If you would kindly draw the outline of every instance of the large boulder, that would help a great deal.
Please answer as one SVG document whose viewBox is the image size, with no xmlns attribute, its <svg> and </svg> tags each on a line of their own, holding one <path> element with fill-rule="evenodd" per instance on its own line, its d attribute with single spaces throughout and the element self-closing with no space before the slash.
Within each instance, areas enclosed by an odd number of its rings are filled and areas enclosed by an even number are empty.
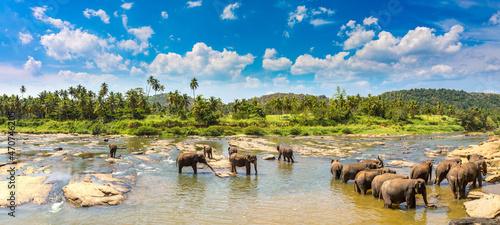
<svg viewBox="0 0 500 225">
<path fill-rule="evenodd" d="M 48 195 L 53 185 L 43 183 L 47 178 L 47 176 L 15 176 L 16 186 L 16 205 L 20 205 L 32 201 L 32 200 L 38 204 L 45 203 Z M 0 206 L 10 206 L 10 201 L 6 200 L 10 197 L 10 189 L 8 189 L 8 181 L 3 181 L 5 182 L 0 182 Z"/>
<path fill-rule="evenodd" d="M 271 155 L 267 155 L 261 158 L 264 160 L 275 160 L 275 155 L 269 154 Z"/>
<path fill-rule="evenodd" d="M 479 199 L 466 202 L 464 204 L 467 214 L 472 217 L 479 218 L 495 218 L 496 216 L 500 214 L 500 195 L 489 194 L 485 194 L 484 197 Z"/>
<path fill-rule="evenodd" d="M 403 161 L 404 160 L 394 160 L 392 161 L 387 163 L 387 166 L 396 167 L 411 167 L 415 166 L 415 163 Z"/>
<path fill-rule="evenodd" d="M 64 195 L 69 202 L 76 204 L 83 207 L 88 207 L 98 205 L 119 205 L 124 198 L 123 194 L 110 186 L 103 185 L 89 182 L 72 182 L 63 188 Z"/>
<path fill-rule="evenodd" d="M 487 177 L 485 180 L 485 182 L 491 183 L 495 183 L 500 181 L 500 174 L 495 174 L 497 175 L 492 175 Z"/>
<path fill-rule="evenodd" d="M 498 225 L 500 222 L 494 219 L 484 218 L 465 218 L 467 219 L 455 220 L 450 221 L 449 225 Z"/>
</svg>

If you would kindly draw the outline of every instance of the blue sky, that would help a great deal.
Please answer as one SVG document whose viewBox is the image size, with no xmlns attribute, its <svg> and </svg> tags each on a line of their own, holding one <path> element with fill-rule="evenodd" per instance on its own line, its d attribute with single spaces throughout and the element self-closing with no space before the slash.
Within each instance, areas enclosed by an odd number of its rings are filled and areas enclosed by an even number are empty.
<svg viewBox="0 0 500 225">
<path fill-rule="evenodd" d="M 276 92 L 289 92 L 333 96 L 336 86 L 344 87 L 348 94 L 379 94 L 386 91 L 414 88 L 446 88 L 477 92 L 500 93 L 500 2 L 468 0 L 419 1 L 413 0 L 340 1 L 323 0 L 297 1 L 280 0 L 254 1 L 211 0 L 191 1 L 180 0 L 158 1 L 108 0 L 104 1 L 48 0 L 35 1 L 21 0 L 5 0 L 0 3 L 0 93 L 19 94 L 20 85 L 26 85 L 28 95 L 35 95 L 44 90 L 54 91 L 81 84 L 97 92 L 102 81 L 108 83 L 111 91 L 122 92 L 135 87 L 145 87 L 147 77 L 153 75 L 166 87 L 166 92 L 176 90 L 190 94 L 189 82 L 195 76 L 200 84 L 196 94 L 220 97 L 226 103 L 238 98 L 248 98 Z"/>
</svg>

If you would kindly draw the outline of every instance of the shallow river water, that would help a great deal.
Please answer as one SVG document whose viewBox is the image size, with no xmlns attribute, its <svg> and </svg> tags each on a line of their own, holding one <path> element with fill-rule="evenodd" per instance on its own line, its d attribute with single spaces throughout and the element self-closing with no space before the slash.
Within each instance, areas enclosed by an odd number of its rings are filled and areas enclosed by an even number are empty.
<svg viewBox="0 0 500 225">
<path fill-rule="evenodd" d="M 50 163 L 52 172 L 47 181 L 53 183 L 53 190 L 50 195 L 48 203 L 40 206 L 33 203 L 18 206 L 15 219 L 7 215 L 7 208 L 0 209 L 0 218 L 3 224 L 148 224 L 152 223 L 183 224 L 326 224 L 447 224 L 450 220 L 468 217 L 462 203 L 468 200 L 452 200 L 447 180 L 440 186 L 431 185 L 427 186 L 429 203 L 437 204 L 438 208 L 428 208 L 424 207 L 421 195 L 417 195 L 417 209 L 406 210 L 405 203 L 390 209 L 383 208 L 383 201 L 372 198 L 370 190 L 365 197 L 354 192 L 352 181 L 347 184 L 332 179 L 330 171 L 330 157 L 315 157 L 295 154 L 296 164 L 275 161 L 266 161 L 259 158 L 274 152 L 252 151 L 240 152 L 258 154 L 258 176 L 254 175 L 253 166 L 251 176 L 244 175 L 244 168 L 240 168 L 238 176 L 226 178 L 216 177 L 211 171 L 204 169 L 198 170 L 198 174 L 194 175 L 191 168 L 185 167 L 182 174 L 178 174 L 175 165 L 175 157 L 181 152 L 174 148 L 170 151 L 171 158 L 152 154 L 152 162 L 145 162 L 126 155 L 134 150 L 152 143 L 154 138 L 117 138 L 114 142 L 128 150 L 118 150 L 118 154 L 135 163 L 135 168 L 127 167 L 127 163 L 119 162 L 112 165 L 97 156 L 108 153 L 107 142 L 97 142 L 91 145 L 80 137 L 67 137 L 63 143 L 40 136 L 23 135 L 31 140 L 23 145 L 20 159 L 28 162 L 37 157 L 35 153 L 50 152 L 56 145 L 68 149 L 79 149 L 88 153 L 66 161 L 61 158 L 46 160 L 39 163 Z M 487 140 L 488 136 L 465 136 L 461 134 L 437 134 L 402 137 L 367 138 L 351 137 L 337 137 L 326 140 L 309 137 L 305 139 L 267 137 L 263 138 L 275 143 L 284 142 L 292 145 L 307 141 L 327 143 L 347 143 L 385 141 L 383 145 L 363 146 L 361 151 L 341 160 L 343 165 L 381 155 L 385 163 L 390 162 L 389 158 L 419 163 L 425 160 L 424 151 L 437 149 L 436 145 L 465 146 Z M 136 175 L 136 183 L 132 186 L 123 203 L 117 206 L 75 207 L 65 202 L 61 188 L 84 170 L 94 170 L 119 176 L 126 174 Z M 174 139 L 181 142 L 190 139 L 195 143 L 209 144 L 218 149 L 227 149 L 228 138 L 188 138 Z M 410 167 L 394 168 L 399 174 L 409 174 Z M 491 185 L 486 184 L 482 189 L 487 192 L 494 190 Z M 435 158 L 434 166 L 444 159 L 444 156 Z M 0 162 L 7 162 L 6 155 L 0 155 Z M 7 143 L 1 142 L 0 147 L 5 147 Z M 96 159 L 89 162 L 90 156 Z M 6 181 L 5 175 L 0 181 Z M 214 154 L 221 154 L 219 150 Z"/>
</svg>

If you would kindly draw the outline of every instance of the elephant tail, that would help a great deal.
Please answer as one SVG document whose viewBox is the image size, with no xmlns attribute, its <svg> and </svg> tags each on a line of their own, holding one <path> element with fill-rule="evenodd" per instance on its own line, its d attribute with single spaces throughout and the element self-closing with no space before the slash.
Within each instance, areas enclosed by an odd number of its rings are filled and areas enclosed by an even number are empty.
<svg viewBox="0 0 500 225">
<path fill-rule="evenodd" d="M 357 192 L 358 192 L 359 187 L 358 186 L 356 181 L 355 180 L 353 187 L 354 185 L 354 191 Z"/>
</svg>

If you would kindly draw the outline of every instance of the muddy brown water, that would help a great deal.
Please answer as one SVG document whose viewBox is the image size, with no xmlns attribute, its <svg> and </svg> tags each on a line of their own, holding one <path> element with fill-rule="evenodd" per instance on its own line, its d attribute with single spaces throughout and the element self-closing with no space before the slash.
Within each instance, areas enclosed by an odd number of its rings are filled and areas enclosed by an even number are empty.
<svg viewBox="0 0 500 225">
<path fill-rule="evenodd" d="M 153 143 L 153 138 L 117 138 L 114 142 L 127 150 L 118 150 L 118 155 L 123 155 L 123 159 L 133 161 L 136 165 L 132 167 L 123 161 L 112 165 L 98 155 L 108 153 L 107 142 L 97 142 L 100 138 L 86 137 L 69 137 L 57 140 L 49 137 L 22 135 L 30 141 L 19 145 L 23 150 L 19 155 L 21 160 L 37 165 L 52 165 L 52 172 L 47 181 L 54 184 L 48 203 L 40 206 L 33 203 L 18 206 L 15 219 L 10 217 L 6 208 L 0 209 L 1 224 L 136 224 L 140 223 L 195 224 L 231 224 L 235 223 L 252 224 L 329 224 L 333 223 L 346 224 L 447 224 L 450 220 L 468 217 L 463 206 L 464 200 L 452 200 L 448 184 L 445 180 L 440 187 L 433 185 L 427 186 L 429 203 L 437 204 L 438 208 L 425 208 L 421 196 L 417 195 L 417 209 L 406 210 L 405 203 L 390 209 L 383 208 L 383 201 L 372 198 L 370 190 L 365 197 L 354 192 L 352 181 L 346 184 L 333 179 L 329 170 L 330 158 L 295 155 L 297 163 L 291 164 L 282 162 L 258 160 L 258 175 L 246 176 L 242 167 L 237 177 L 219 178 L 206 169 L 199 170 L 199 174 L 194 175 L 191 169 L 186 167 L 183 174 L 178 174 L 175 165 L 175 157 L 181 152 L 174 148 L 170 150 L 171 157 L 152 155 L 153 162 L 147 162 L 136 159 L 126 154 Z M 341 159 L 343 165 L 380 155 L 384 158 L 390 157 L 411 162 L 421 162 L 428 158 L 422 152 L 437 149 L 436 145 L 466 146 L 487 140 L 487 136 L 466 137 L 455 134 L 438 134 L 401 137 L 379 138 L 336 137 L 331 140 L 309 138 L 303 139 L 263 137 L 275 143 L 282 142 L 298 145 L 306 141 L 312 141 L 320 143 L 365 143 L 382 140 L 387 144 L 364 147 L 360 153 Z M 118 177 L 131 174 L 137 177 L 136 184 L 132 186 L 132 191 L 126 194 L 126 200 L 118 206 L 99 206 L 87 208 L 77 208 L 65 202 L 61 188 L 84 170 L 93 170 L 113 174 Z M 88 153 L 77 157 L 70 156 L 71 160 L 65 162 L 62 157 L 53 157 L 37 163 L 29 161 L 38 157 L 36 153 L 50 152 L 56 146 Z M 227 138 L 217 138 L 201 139 L 188 137 L 175 139 L 171 141 L 210 144 L 218 150 L 228 148 Z M 400 174 L 409 174 L 410 168 L 393 168 Z M 487 184 L 482 189 L 488 193 L 499 189 Z M 256 154 L 260 157 L 270 153 L 258 151 L 246 151 Z M 0 155 L 0 161 L 6 162 L 6 155 Z M 435 165 L 445 158 L 437 157 Z M 5 147 L 7 142 L 0 142 L 0 147 Z M 407 146 L 413 148 L 408 154 Z M 214 154 L 222 154 L 219 150 Z M 87 159 L 95 158 L 94 162 Z M 5 175 L 0 181 L 5 181 Z M 384 163 L 391 161 L 386 159 Z"/>
</svg>

